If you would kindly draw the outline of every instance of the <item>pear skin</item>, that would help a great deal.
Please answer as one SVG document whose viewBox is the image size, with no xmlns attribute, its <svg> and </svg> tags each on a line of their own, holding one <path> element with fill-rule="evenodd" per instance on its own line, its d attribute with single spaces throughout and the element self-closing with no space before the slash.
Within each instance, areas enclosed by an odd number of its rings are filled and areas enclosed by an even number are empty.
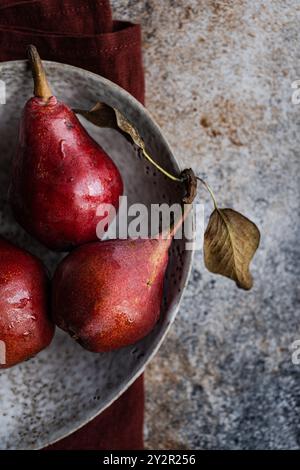
<svg viewBox="0 0 300 470">
<path fill-rule="evenodd" d="M 93 243 L 77 248 L 62 261 L 55 274 L 53 281 L 52 313 L 55 323 L 61 328 L 66 331 L 86 349 L 94 352 L 109 351 L 135 343 L 149 333 L 154 327 L 159 318 L 163 291 L 164 277 L 168 262 L 168 251 L 170 239 L 158 239 L 114 240 Z"/>
<path fill-rule="evenodd" d="M 29 46 L 29 52 L 35 84 L 35 96 L 26 103 L 21 118 L 17 148 L 13 163 L 13 170 L 10 191 L 10 200 L 15 217 L 23 228 L 48 248 L 57 251 L 67 251 L 74 247 L 97 239 L 96 229 L 101 217 L 97 215 L 97 208 L 102 204 L 109 204 L 117 210 L 120 198 L 123 192 L 123 182 L 117 167 L 108 155 L 87 132 L 69 106 L 57 100 L 50 90 L 41 61 L 34 46 Z"/>
<path fill-rule="evenodd" d="M 51 343 L 54 333 L 54 325 L 50 318 L 49 305 L 49 281 L 45 269 L 39 260 L 27 252 L 0 238 L 0 325 L 1 359 L 0 368 L 8 368 L 32 357 L 45 348 Z M 4 352 L 5 358 L 1 357 Z"/>
</svg>

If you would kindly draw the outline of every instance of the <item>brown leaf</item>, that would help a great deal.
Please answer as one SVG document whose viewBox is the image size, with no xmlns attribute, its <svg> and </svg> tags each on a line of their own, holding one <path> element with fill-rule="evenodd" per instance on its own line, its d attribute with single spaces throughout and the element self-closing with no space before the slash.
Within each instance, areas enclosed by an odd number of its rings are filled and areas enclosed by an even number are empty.
<svg viewBox="0 0 300 470">
<path fill-rule="evenodd" d="M 260 239 L 260 233 L 256 225 L 243 215 L 231 209 L 215 209 L 211 215 L 209 221 L 204 237 L 204 259 L 207 269 L 212 272 L 218 274 L 228 277 L 235 281 L 238 287 L 247 290 L 251 289 L 253 282 L 252 277 L 249 271 L 249 265 L 259 245 Z"/>
<path fill-rule="evenodd" d="M 89 112 L 81 109 L 73 109 L 74 112 L 81 115 L 94 124 L 100 127 L 109 127 L 115 129 L 127 139 L 131 143 L 135 144 L 142 152 L 145 158 L 166 176 L 175 181 L 179 181 L 183 182 L 190 188 L 191 192 L 189 199 L 195 196 L 195 189 L 197 185 L 195 185 L 196 177 L 194 177 L 193 185 L 191 179 L 188 184 L 183 180 L 181 176 L 173 175 L 169 173 L 152 159 L 148 153 L 145 144 L 138 131 L 133 124 L 129 122 L 121 112 L 116 109 L 109 106 L 104 103 L 98 102 Z"/>
<path fill-rule="evenodd" d="M 76 114 L 80 114 L 95 125 L 101 127 L 107 127 L 112 128 L 117 130 L 119 129 L 116 116 L 114 109 L 104 103 L 98 102 L 93 108 L 88 111 L 79 109 L 75 109 L 73 110 Z"/>
<path fill-rule="evenodd" d="M 99 127 L 103 127 L 115 129 L 119 132 L 129 141 L 136 144 L 137 146 L 143 150 L 145 146 L 143 141 L 139 135 L 138 131 L 134 127 L 119 111 L 102 102 L 97 102 L 95 106 L 88 111 L 80 109 L 76 109 L 72 110 L 77 114 L 80 114 L 95 125 Z"/>
<path fill-rule="evenodd" d="M 125 133 L 129 135 L 134 143 L 135 144 L 141 149 L 144 150 L 145 146 L 144 142 L 135 128 L 119 111 L 115 109 L 115 113 L 118 127 Z"/>
</svg>

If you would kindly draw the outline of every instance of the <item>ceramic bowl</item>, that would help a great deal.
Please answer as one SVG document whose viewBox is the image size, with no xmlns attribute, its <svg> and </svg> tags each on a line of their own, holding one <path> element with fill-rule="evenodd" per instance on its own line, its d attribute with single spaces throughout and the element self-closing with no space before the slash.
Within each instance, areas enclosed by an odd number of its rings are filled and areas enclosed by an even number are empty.
<svg viewBox="0 0 300 470">
<path fill-rule="evenodd" d="M 85 351 L 67 335 L 58 329 L 51 346 L 32 359 L 8 370 L 0 370 L 0 449 L 37 449 L 48 445 L 66 436 L 82 426 L 114 402 L 143 371 L 147 364 L 157 351 L 176 315 L 190 273 L 193 251 L 185 251 L 185 240 L 176 240 L 172 244 L 168 269 L 165 281 L 164 297 L 160 321 L 148 336 L 135 345 L 110 353 L 96 354 Z M 45 62 L 45 67 L 55 95 L 74 108 L 90 109 L 97 101 L 102 101 L 120 110 L 138 129 L 154 159 L 169 171 L 178 174 L 179 168 L 171 150 L 160 130 L 145 108 L 124 90 L 100 76 L 72 66 L 51 62 Z M 33 86 L 30 72 L 26 61 L 13 61 L 0 64 L 0 85 L 3 93 L 5 87 L 5 103 L 0 104 L 0 234 L 30 251 L 41 258 L 52 273 L 62 256 L 45 249 L 22 230 L 14 220 L 7 202 L 7 193 L 12 156 L 16 146 L 18 122 L 22 108 L 32 93 Z M 92 135 L 105 149 L 117 164 L 123 176 L 128 203 L 141 202 L 149 207 L 151 203 L 180 202 L 182 195 L 182 187 L 162 176 L 140 156 L 133 146 L 114 130 L 98 128 L 84 120 L 84 124 Z"/>
</svg>

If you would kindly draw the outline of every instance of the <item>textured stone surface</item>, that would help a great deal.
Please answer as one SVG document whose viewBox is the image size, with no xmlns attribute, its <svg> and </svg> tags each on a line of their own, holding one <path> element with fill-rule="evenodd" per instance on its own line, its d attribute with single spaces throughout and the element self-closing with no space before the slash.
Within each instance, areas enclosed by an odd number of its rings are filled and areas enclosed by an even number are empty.
<svg viewBox="0 0 300 470">
<path fill-rule="evenodd" d="M 229 280 L 211 275 L 204 268 L 201 253 L 197 253 L 190 283 L 180 312 L 168 338 L 147 370 L 146 444 L 150 448 L 232 449 L 261 448 L 300 448 L 300 366 L 292 365 L 290 346 L 293 341 L 300 338 L 299 279 L 299 254 L 300 107 L 291 103 L 291 83 L 300 77 L 300 43 L 299 24 L 300 6 L 298 0 L 269 0 L 263 1 L 243 0 L 165 0 L 112 0 L 115 17 L 141 22 L 143 26 L 148 108 L 162 127 L 183 167 L 192 165 L 199 175 L 207 178 L 223 206 L 230 206 L 246 214 L 259 225 L 262 233 L 261 247 L 253 263 L 255 286 L 251 292 L 239 291 Z M 204 201 L 207 217 L 212 207 L 204 189 L 200 197 Z"/>
</svg>

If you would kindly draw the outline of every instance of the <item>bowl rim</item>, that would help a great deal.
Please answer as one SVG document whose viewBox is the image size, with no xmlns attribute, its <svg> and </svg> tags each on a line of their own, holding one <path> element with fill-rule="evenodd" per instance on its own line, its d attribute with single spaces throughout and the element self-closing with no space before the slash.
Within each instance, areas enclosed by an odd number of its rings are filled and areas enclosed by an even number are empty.
<svg viewBox="0 0 300 470">
<path fill-rule="evenodd" d="M 162 335 L 154 342 L 152 350 L 148 355 L 146 353 L 140 367 L 126 383 L 119 390 L 116 394 L 95 412 L 93 411 L 87 415 L 86 419 L 81 419 L 70 431 L 55 432 L 52 439 L 46 437 L 46 442 L 31 447 L 31 449 L 40 450 L 46 447 L 50 446 L 74 433 L 89 423 L 113 404 L 122 395 L 126 392 L 129 388 L 144 372 L 146 367 L 155 356 L 169 332 L 171 327 L 175 320 L 177 314 L 182 302 L 190 276 L 192 268 L 195 252 L 195 246 L 188 252 L 186 264 L 187 268 L 178 300 L 167 311 L 169 314 L 168 322 Z M 115 89 L 117 93 L 121 94 L 125 100 L 130 101 L 140 112 L 146 116 L 153 126 L 156 134 L 160 138 L 167 150 L 171 158 L 171 163 L 179 173 L 180 171 L 180 165 L 175 157 L 170 145 L 156 121 L 152 115 L 143 104 L 127 91 L 115 83 L 107 79 L 100 75 L 82 68 L 55 61 L 43 60 L 44 67 L 53 66 L 63 69 L 65 71 L 76 72 L 101 82 L 107 87 Z M 27 60 L 14 60 L 0 62 L 0 70 L 13 65 L 25 68 L 27 65 Z M 193 236 L 195 233 L 195 213 L 193 207 L 189 215 L 193 221 L 192 226 Z"/>
</svg>

